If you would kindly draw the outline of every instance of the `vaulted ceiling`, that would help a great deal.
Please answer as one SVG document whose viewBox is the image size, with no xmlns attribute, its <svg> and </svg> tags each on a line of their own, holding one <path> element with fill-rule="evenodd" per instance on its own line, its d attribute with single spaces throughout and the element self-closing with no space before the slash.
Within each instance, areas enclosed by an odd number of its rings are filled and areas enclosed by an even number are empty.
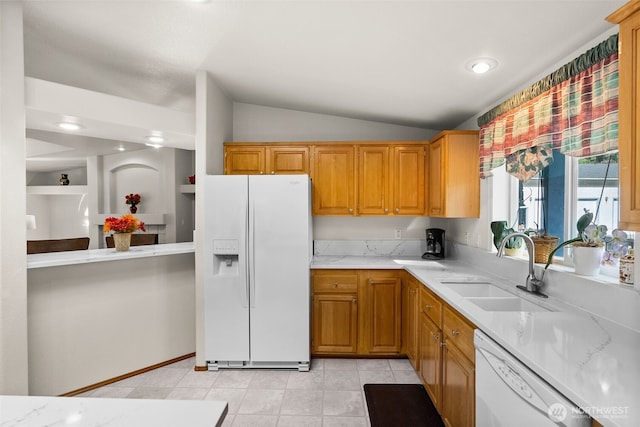
<svg viewBox="0 0 640 427">
<path fill-rule="evenodd" d="M 200 69 L 208 70 L 234 101 L 419 127 L 437 130 L 453 128 L 519 90 L 522 86 L 551 71 L 550 66 L 573 59 L 570 55 L 607 32 L 616 30 L 604 18 L 626 2 L 621 0 L 528 1 L 524 0 L 492 1 L 355 1 L 177 1 L 82 1 L 24 1 L 25 75 L 185 111 L 195 111 L 195 72 Z M 478 56 L 494 58 L 498 64 L 494 70 L 482 75 L 472 74 L 465 65 Z"/>
</svg>

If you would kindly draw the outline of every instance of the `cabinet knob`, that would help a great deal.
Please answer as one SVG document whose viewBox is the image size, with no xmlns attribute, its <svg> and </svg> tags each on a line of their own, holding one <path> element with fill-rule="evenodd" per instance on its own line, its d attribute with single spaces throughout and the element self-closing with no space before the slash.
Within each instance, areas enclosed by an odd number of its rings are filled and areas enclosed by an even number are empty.
<svg viewBox="0 0 640 427">
<path fill-rule="evenodd" d="M 398 213 L 399 213 L 399 208 L 395 208 L 395 212 Z"/>
<path fill-rule="evenodd" d="M 452 336 L 454 336 L 454 337 L 460 334 L 460 331 L 453 329 L 451 332 Z"/>
<path fill-rule="evenodd" d="M 432 305 L 426 304 L 425 305 L 425 310 L 427 310 L 427 311 L 432 308 Z"/>
<path fill-rule="evenodd" d="M 260 171 L 260 175 L 264 174 L 264 172 L 262 171 Z"/>
<path fill-rule="evenodd" d="M 385 208 L 384 211 L 386 213 L 388 213 L 389 209 L 387 208 Z"/>
<path fill-rule="evenodd" d="M 435 334 L 432 334 L 432 335 L 434 339 L 434 341 L 439 342 L 440 340 L 440 339 L 439 335 Z"/>
<path fill-rule="evenodd" d="M 357 303 L 357 299 L 355 297 L 352 301 L 354 304 Z"/>
<path fill-rule="evenodd" d="M 274 175 L 275 173 L 275 171 L 271 171 L 271 174 Z"/>
<path fill-rule="evenodd" d="M 348 209 L 349 213 L 353 213 L 353 208 L 350 208 Z"/>
<path fill-rule="evenodd" d="M 338 283 L 333 283 L 333 287 L 336 288 L 338 287 Z"/>
</svg>

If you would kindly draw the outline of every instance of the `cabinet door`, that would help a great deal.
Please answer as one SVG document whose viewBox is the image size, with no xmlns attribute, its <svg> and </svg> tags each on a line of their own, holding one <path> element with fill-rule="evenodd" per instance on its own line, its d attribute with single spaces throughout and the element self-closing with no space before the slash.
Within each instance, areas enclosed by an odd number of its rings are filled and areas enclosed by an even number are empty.
<svg viewBox="0 0 640 427">
<path fill-rule="evenodd" d="M 394 146 L 393 159 L 394 164 L 393 171 L 393 191 L 394 197 L 393 210 L 395 215 L 423 215 L 425 211 L 425 150 L 424 146 Z"/>
<path fill-rule="evenodd" d="M 442 163 L 444 158 L 443 147 L 443 140 L 439 139 L 429 144 L 428 153 L 428 181 L 429 185 L 428 194 L 428 216 L 443 216 L 445 208 L 443 194 L 443 188 Z"/>
<path fill-rule="evenodd" d="M 313 190 L 313 215 L 354 215 L 355 198 L 354 189 L 355 185 L 354 170 L 355 166 L 354 159 L 354 146 L 350 145 L 315 146 L 313 150 L 312 172 Z"/>
<path fill-rule="evenodd" d="M 403 288 L 402 321 L 403 346 L 409 360 L 415 369 L 419 370 L 418 348 L 419 340 L 419 313 L 418 285 L 410 275 L 406 274 L 402 284 Z"/>
<path fill-rule="evenodd" d="M 266 147 L 266 173 L 273 174 L 309 174 L 309 148 L 305 146 L 291 147 L 286 147 L 279 146 L 275 147 Z"/>
<path fill-rule="evenodd" d="M 442 333 L 439 327 L 434 324 L 425 313 L 420 314 L 420 348 L 419 353 L 420 357 L 419 370 L 419 374 L 422 382 L 436 408 L 441 412 L 441 388 L 442 382 L 441 378 L 442 370 Z"/>
<path fill-rule="evenodd" d="M 389 213 L 389 184 L 390 180 L 389 171 L 389 146 L 358 146 L 358 190 L 357 213 L 361 215 L 385 215 Z"/>
<path fill-rule="evenodd" d="M 475 371 L 473 363 L 467 359 L 447 337 L 445 344 L 443 354 L 442 404 L 441 415 L 446 426 L 453 427 L 473 427 L 475 424 Z"/>
<path fill-rule="evenodd" d="M 357 349 L 357 298 L 356 294 L 319 294 L 314 296 L 313 303 L 313 316 L 312 320 L 313 326 L 312 349 L 314 353 L 318 352 L 333 353 L 355 353 Z"/>
<path fill-rule="evenodd" d="M 265 166 L 265 148 L 261 147 L 225 146 L 225 174 L 230 175 L 243 175 L 264 174 Z"/>
<path fill-rule="evenodd" d="M 376 277 L 374 272 L 367 281 L 367 304 L 368 318 L 363 327 L 367 331 L 368 341 L 368 351 L 371 353 L 399 353 L 401 345 L 401 283 L 399 277 Z"/>
<path fill-rule="evenodd" d="M 619 41 L 620 45 L 619 62 L 619 126 L 620 216 L 619 227 L 628 230 L 640 231 L 640 150 L 638 143 L 640 136 L 640 71 L 640 12 L 633 3 L 629 2 L 608 19 L 613 22 L 620 22 Z"/>
</svg>

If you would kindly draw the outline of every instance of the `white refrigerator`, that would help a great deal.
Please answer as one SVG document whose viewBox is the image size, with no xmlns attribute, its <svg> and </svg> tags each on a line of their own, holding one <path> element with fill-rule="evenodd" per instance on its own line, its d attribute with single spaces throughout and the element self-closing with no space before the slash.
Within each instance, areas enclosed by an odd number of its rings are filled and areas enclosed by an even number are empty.
<svg viewBox="0 0 640 427">
<path fill-rule="evenodd" d="M 301 371 L 309 370 L 310 354 L 310 266 L 312 255 L 311 189 L 309 175 L 219 175 L 205 177 L 203 184 L 205 221 L 203 234 L 205 257 L 204 290 L 205 352 L 209 370 L 224 368 L 295 368 Z"/>
</svg>

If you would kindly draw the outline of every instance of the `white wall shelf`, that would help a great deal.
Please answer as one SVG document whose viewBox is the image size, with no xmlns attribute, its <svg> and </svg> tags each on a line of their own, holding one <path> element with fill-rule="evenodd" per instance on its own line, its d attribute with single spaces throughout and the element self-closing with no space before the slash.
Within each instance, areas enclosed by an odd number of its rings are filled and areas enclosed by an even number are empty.
<svg viewBox="0 0 640 427">
<path fill-rule="evenodd" d="M 179 188 L 180 192 L 183 193 L 195 193 L 196 189 L 196 185 L 194 184 L 187 184 L 185 185 L 180 185 Z"/>
<path fill-rule="evenodd" d="M 49 186 L 27 186 L 27 195 L 80 195 L 88 193 L 88 185 L 70 185 L 66 186 L 60 185 L 53 185 Z"/>
</svg>

